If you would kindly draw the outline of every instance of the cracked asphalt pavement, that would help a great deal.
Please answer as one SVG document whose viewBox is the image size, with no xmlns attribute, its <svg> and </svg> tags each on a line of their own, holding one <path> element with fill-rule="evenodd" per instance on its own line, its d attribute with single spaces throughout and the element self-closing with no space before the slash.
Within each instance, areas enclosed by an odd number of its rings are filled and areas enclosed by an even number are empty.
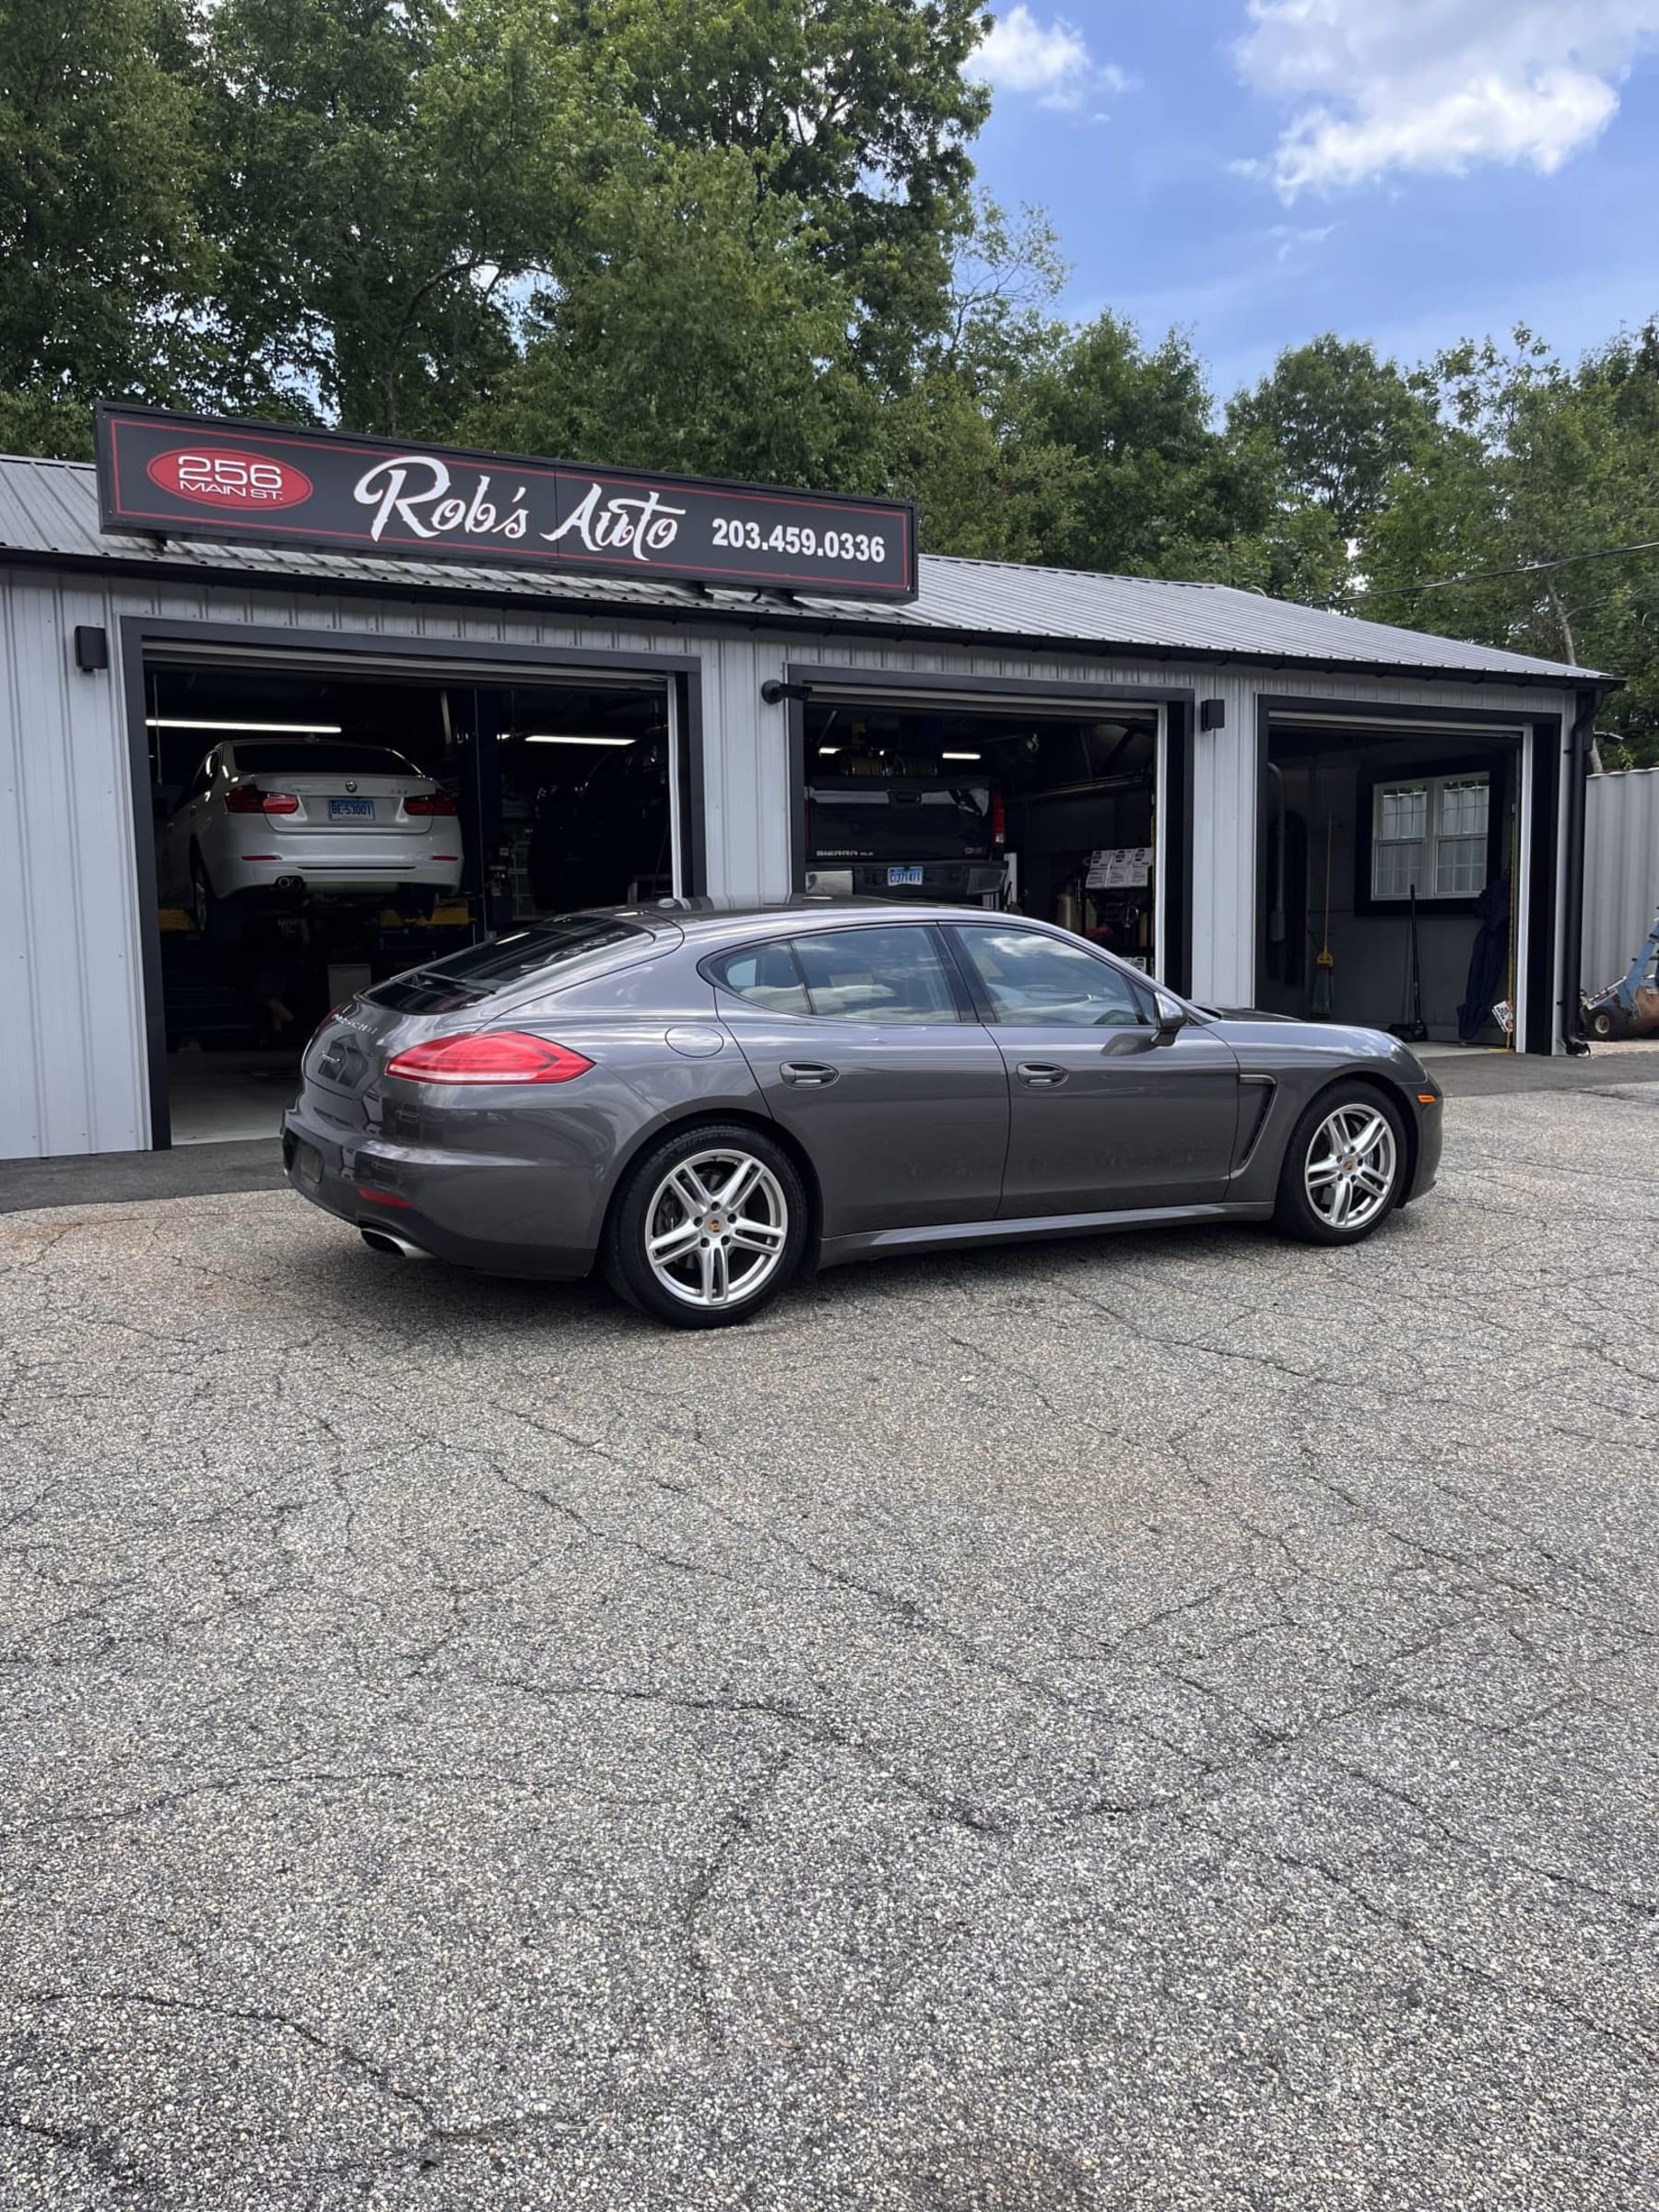
<svg viewBox="0 0 1659 2212">
<path fill-rule="evenodd" d="M 1659 1084 L 1452 1100 L 1442 1188 L 1358 1252 L 1321 1253 L 1255 1232 L 1165 1234 L 830 1274 L 747 1331 L 667 1335 L 588 1288 L 540 1289 L 383 1261 L 286 1191 L 13 1214 L 0 1224 L 0 2206 L 206 2212 L 524 2212 L 535 2206 L 625 2212 L 1651 2212 L 1659 2202 Z"/>
</svg>

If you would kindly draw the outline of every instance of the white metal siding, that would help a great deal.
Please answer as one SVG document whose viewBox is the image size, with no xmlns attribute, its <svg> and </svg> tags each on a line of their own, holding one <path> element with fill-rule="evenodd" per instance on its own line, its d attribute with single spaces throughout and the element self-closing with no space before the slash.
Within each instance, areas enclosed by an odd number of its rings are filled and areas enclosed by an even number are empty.
<svg viewBox="0 0 1659 2212">
<path fill-rule="evenodd" d="M 241 584 L 109 580 L 13 569 L 0 573 L 0 638 L 7 656 L 0 703 L 0 1013 L 7 1046 L 0 1061 L 0 1158 L 138 1147 L 148 1143 L 138 908 L 119 625 L 125 615 L 286 630 L 506 646 L 528 653 L 599 649 L 641 655 L 700 655 L 708 888 L 717 894 L 777 896 L 791 888 L 787 709 L 763 703 L 759 688 L 791 664 L 935 674 L 1166 689 L 1177 686 L 1226 701 L 1226 727 L 1195 737 L 1194 989 L 1202 998 L 1241 1004 L 1253 992 L 1256 700 L 1263 694 L 1315 700 L 1571 715 L 1571 697 L 1490 682 L 1462 685 L 1153 662 L 1140 667 L 1035 648 L 976 651 L 929 644 L 924 635 L 882 642 L 841 632 L 695 631 L 689 625 L 574 618 L 555 606 L 543 616 L 422 597 L 371 599 L 287 589 L 262 579 Z M 114 664 L 107 673 L 82 675 L 73 667 L 72 631 L 77 622 L 106 629 Z"/>
<path fill-rule="evenodd" d="M 5 651 L 5 713 L 0 718 L 0 1158 L 130 1149 L 149 1142 L 131 789 L 121 693 L 111 674 L 83 675 L 73 666 L 73 628 L 109 620 L 103 594 L 67 582 L 18 577 L 0 598 L 0 641 Z"/>
<path fill-rule="evenodd" d="M 1659 900 L 1659 769 L 1608 772 L 1588 779 L 1582 985 L 1593 992 L 1621 977 L 1652 928 Z"/>
</svg>

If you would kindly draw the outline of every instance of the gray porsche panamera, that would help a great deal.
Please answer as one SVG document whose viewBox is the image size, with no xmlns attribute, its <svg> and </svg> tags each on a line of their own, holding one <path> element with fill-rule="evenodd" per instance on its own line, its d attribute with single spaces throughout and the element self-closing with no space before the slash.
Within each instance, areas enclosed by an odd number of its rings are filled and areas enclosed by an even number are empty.
<svg viewBox="0 0 1659 2212">
<path fill-rule="evenodd" d="M 1441 1089 L 1406 1046 L 1379 1031 L 1199 1008 L 1071 933 L 1021 917 L 958 907 L 795 900 L 779 906 L 716 909 L 702 901 L 580 912 L 538 924 L 395 977 L 335 1011 L 312 1039 L 282 1138 L 289 1182 L 381 1250 L 521 1277 L 579 1277 L 597 1267 L 619 1294 L 670 1324 L 726 1325 L 757 1315 L 801 1270 L 862 1258 L 1193 1222 L 1271 1219 L 1289 1234 L 1324 1244 L 1355 1243 L 1432 1185 L 1441 1155 Z"/>
</svg>

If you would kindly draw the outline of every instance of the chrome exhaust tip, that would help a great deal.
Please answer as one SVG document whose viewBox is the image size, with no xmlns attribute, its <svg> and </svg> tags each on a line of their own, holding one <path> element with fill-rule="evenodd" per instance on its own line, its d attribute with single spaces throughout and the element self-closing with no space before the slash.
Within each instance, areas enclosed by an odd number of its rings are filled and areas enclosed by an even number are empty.
<svg viewBox="0 0 1659 2212">
<path fill-rule="evenodd" d="M 376 1224 L 360 1226 L 359 1234 L 366 1246 L 382 1255 L 412 1260 L 430 1259 L 431 1254 L 395 1230 Z"/>
</svg>

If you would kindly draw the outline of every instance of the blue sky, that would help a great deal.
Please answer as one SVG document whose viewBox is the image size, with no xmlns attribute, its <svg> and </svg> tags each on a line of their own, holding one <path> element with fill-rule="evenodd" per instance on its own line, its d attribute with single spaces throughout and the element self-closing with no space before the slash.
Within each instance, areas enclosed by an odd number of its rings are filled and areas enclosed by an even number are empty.
<svg viewBox="0 0 1659 2212">
<path fill-rule="evenodd" d="M 1049 210 L 1074 273 L 1064 307 L 1080 316 L 1110 305 L 1157 336 L 1173 324 L 1189 330 L 1221 394 L 1264 372 L 1280 348 L 1332 328 L 1412 360 L 1464 335 L 1504 334 L 1520 320 L 1570 355 L 1659 312 L 1659 0 L 1141 0 L 1135 5 L 1003 5 L 973 71 L 994 83 L 994 111 L 975 155 L 982 183 L 1006 205 L 1032 200 Z"/>
</svg>

